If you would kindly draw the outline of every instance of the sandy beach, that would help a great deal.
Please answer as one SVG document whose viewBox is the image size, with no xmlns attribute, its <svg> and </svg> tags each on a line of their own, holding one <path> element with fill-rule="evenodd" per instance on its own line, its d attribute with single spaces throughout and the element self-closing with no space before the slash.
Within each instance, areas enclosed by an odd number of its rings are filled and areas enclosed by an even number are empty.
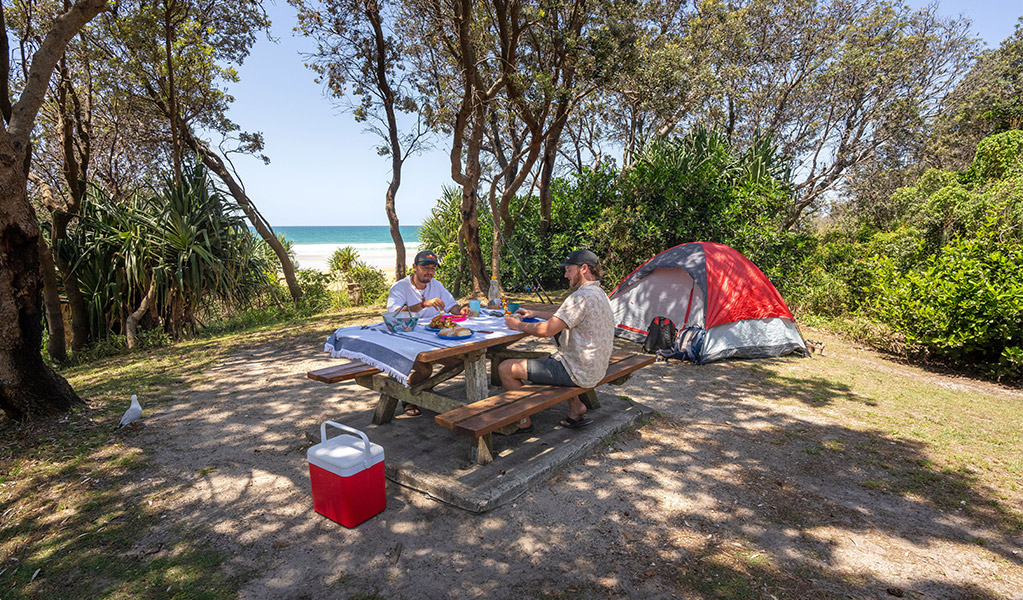
<svg viewBox="0 0 1023 600">
<path fill-rule="evenodd" d="M 295 244 L 293 248 L 299 269 L 312 269 L 327 273 L 329 258 L 336 249 L 345 246 L 353 246 L 358 253 L 358 259 L 370 266 L 380 269 L 386 273 L 394 269 L 396 251 L 394 245 L 390 243 L 375 243 L 371 244 Z M 406 253 L 406 262 L 410 263 L 419 249 L 419 243 L 415 242 L 405 243 Z"/>
</svg>

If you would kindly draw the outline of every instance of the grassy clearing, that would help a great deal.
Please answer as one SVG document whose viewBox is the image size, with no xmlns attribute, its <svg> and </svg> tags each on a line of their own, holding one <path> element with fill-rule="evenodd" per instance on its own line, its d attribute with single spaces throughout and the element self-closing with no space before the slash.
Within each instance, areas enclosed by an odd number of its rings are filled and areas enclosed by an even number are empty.
<svg viewBox="0 0 1023 600">
<path fill-rule="evenodd" d="M 1013 531 L 1023 531 L 1023 460 L 1021 398 L 1011 393 L 997 393 L 992 386 L 965 379 L 938 378 L 920 368 L 879 361 L 866 355 L 862 357 L 830 358 L 802 362 L 787 370 L 753 362 L 749 368 L 756 374 L 771 401 L 805 404 L 856 431 L 889 440 L 888 444 L 865 444 L 849 447 L 841 440 L 808 440 L 805 453 L 816 456 L 829 452 L 840 452 L 860 464 L 877 467 L 883 475 L 863 479 L 863 487 L 908 496 L 922 496 L 942 510 L 958 510 Z"/>
</svg>

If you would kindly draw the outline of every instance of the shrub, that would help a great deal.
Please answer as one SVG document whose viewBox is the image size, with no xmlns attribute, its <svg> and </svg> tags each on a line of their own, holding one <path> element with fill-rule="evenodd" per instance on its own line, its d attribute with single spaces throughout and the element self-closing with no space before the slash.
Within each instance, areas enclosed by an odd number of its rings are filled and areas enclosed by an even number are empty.
<svg viewBox="0 0 1023 600">
<path fill-rule="evenodd" d="M 996 233 L 999 228 L 997 215 L 991 215 L 986 225 L 975 236 L 956 239 L 927 261 L 922 268 L 900 274 L 892 259 L 878 259 L 878 280 L 874 284 L 875 297 L 868 308 L 869 313 L 906 336 L 907 342 L 918 344 L 934 355 L 957 364 L 991 369 L 1002 360 L 1011 367 L 1016 357 L 1014 348 L 1023 344 L 1023 244 L 1016 240 L 1001 240 Z"/>
<path fill-rule="evenodd" d="M 362 290 L 364 304 L 374 304 L 386 300 L 386 295 L 389 290 L 383 272 L 356 260 L 347 271 L 347 276 L 353 281 L 359 284 Z"/>
<path fill-rule="evenodd" d="M 358 259 L 359 255 L 357 250 L 351 246 L 345 246 L 334 250 L 328 261 L 328 265 L 330 273 L 343 273 L 349 271 Z"/>
</svg>

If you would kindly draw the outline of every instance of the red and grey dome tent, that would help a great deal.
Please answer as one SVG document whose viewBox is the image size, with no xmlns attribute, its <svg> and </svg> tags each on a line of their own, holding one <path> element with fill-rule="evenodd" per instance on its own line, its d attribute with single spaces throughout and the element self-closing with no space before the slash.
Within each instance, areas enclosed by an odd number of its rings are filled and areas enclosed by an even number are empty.
<svg viewBox="0 0 1023 600">
<path fill-rule="evenodd" d="M 725 245 L 706 242 L 693 242 L 675 246 L 653 257 L 622 280 L 609 296 L 616 323 L 616 336 L 638 342 L 646 340 L 648 323 L 655 317 L 669 317 L 678 328 L 697 327 L 706 329 L 698 362 L 704 363 L 731 357 L 742 358 L 773 357 L 795 352 L 807 353 L 803 339 L 795 326 L 792 314 L 774 286 L 754 264 L 739 252 Z"/>
</svg>

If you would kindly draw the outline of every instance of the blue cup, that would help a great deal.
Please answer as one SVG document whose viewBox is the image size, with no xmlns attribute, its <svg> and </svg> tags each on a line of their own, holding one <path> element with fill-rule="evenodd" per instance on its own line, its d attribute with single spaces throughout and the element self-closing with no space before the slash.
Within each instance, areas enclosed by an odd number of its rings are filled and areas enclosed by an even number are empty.
<svg viewBox="0 0 1023 600">
<path fill-rule="evenodd" d="M 474 316 L 478 315 L 481 309 L 481 300 L 469 300 L 469 308 L 471 312 L 472 312 Z"/>
<path fill-rule="evenodd" d="M 509 302 L 507 304 L 507 308 L 509 312 L 513 314 L 517 312 L 519 308 L 519 303 Z"/>
</svg>

